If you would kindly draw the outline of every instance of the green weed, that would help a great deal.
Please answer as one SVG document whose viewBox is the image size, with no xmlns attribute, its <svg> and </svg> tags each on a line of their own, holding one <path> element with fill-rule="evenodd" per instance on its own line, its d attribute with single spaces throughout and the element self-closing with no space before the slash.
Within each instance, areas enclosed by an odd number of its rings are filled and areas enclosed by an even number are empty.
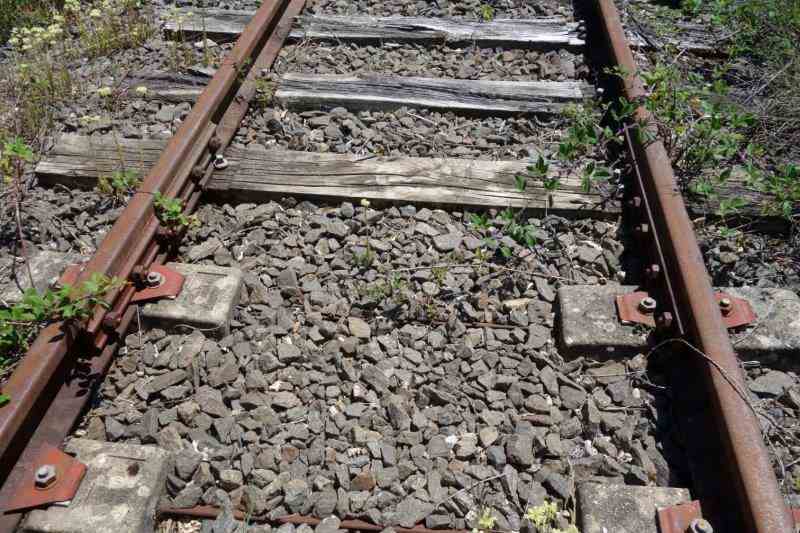
<svg viewBox="0 0 800 533">
<path fill-rule="evenodd" d="M 127 196 L 137 188 L 141 183 L 141 179 L 138 172 L 132 169 L 121 169 L 113 171 L 110 176 L 104 175 L 100 176 L 98 180 L 97 190 L 101 193 L 112 196 L 118 199 L 121 199 Z"/>
<path fill-rule="evenodd" d="M 20 302 L 4 309 L 0 309 L 0 369 L 4 368 L 14 357 L 26 349 L 30 341 L 43 325 L 57 321 L 83 320 L 89 317 L 93 309 L 98 305 L 107 306 L 101 297 L 112 288 L 120 287 L 124 281 L 94 273 L 90 279 L 77 286 L 68 285 L 41 293 L 32 288 L 26 289 Z"/>
<path fill-rule="evenodd" d="M 108 55 L 120 50 L 141 45 L 155 30 L 152 18 L 137 0 L 103 0 L 96 2 L 82 3 L 77 0 L 64 0 L 62 11 L 52 10 L 35 19 L 36 25 L 27 19 L 22 19 L 23 24 L 12 29 L 8 41 L 10 48 L 7 67 L 0 74 L 0 94 L 4 101 L 4 110 L 0 112 L 2 128 L 29 141 L 37 140 L 51 126 L 58 104 L 71 99 L 80 89 L 80 81 L 73 73 L 73 62 Z"/>
<path fill-rule="evenodd" d="M 185 228 L 189 229 L 199 226 L 200 222 L 196 215 L 185 215 L 182 200 L 175 198 L 168 198 L 157 191 L 154 195 L 154 211 L 157 218 L 164 227 L 172 231 L 178 231 Z"/>
<path fill-rule="evenodd" d="M 570 525 L 564 530 L 556 528 L 556 522 L 558 514 L 558 506 L 555 502 L 549 501 L 545 501 L 538 506 L 528 508 L 525 515 L 525 519 L 528 520 L 535 529 L 536 533 L 581 533 L 575 525 Z"/>
<path fill-rule="evenodd" d="M 495 17 L 495 10 L 493 6 L 489 4 L 482 4 L 480 7 L 480 15 L 481 19 L 485 22 L 491 22 Z"/>
<path fill-rule="evenodd" d="M 354 252 L 352 259 L 354 265 L 360 268 L 367 268 L 373 265 L 377 256 L 369 244 L 368 243 L 363 252 Z"/>
</svg>

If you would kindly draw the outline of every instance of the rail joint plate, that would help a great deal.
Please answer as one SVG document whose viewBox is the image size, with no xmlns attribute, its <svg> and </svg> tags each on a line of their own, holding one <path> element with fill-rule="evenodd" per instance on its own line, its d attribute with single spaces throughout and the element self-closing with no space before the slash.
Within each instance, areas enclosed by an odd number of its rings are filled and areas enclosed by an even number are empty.
<svg viewBox="0 0 800 533">
<path fill-rule="evenodd" d="M 65 502 L 73 499 L 86 473 L 87 466 L 54 446 L 46 444 L 42 446 L 35 461 L 17 491 L 5 507 L 5 512 L 18 512 L 55 503 Z"/>
</svg>

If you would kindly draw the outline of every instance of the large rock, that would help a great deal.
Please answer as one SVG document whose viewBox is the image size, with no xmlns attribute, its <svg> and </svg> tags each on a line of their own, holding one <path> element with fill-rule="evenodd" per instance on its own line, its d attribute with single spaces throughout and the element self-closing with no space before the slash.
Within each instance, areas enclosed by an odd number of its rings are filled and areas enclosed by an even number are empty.
<svg viewBox="0 0 800 533">
<path fill-rule="evenodd" d="M 518 434 L 508 437 L 506 444 L 506 454 L 510 462 L 515 465 L 526 468 L 532 466 L 534 462 L 533 443 L 533 437 L 529 434 Z"/>
</svg>

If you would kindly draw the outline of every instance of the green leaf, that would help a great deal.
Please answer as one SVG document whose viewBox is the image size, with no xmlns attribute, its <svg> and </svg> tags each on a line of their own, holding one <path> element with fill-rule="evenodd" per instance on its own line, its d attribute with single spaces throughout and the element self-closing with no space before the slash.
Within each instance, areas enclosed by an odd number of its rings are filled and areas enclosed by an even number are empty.
<svg viewBox="0 0 800 533">
<path fill-rule="evenodd" d="M 27 161 L 33 160 L 33 153 L 30 147 L 20 137 L 16 137 L 11 140 L 6 142 L 3 149 L 4 155 L 18 158 Z"/>
<path fill-rule="evenodd" d="M 9 395 L 5 394 L 0 394 L 0 406 L 3 406 L 7 404 L 11 401 L 11 397 Z"/>
<path fill-rule="evenodd" d="M 515 177 L 515 186 L 518 192 L 525 192 L 527 185 L 527 177 L 521 174 L 517 174 Z"/>
<path fill-rule="evenodd" d="M 543 187 L 549 192 L 554 192 L 558 187 L 560 183 L 560 178 L 557 176 L 549 178 L 543 178 Z"/>
</svg>

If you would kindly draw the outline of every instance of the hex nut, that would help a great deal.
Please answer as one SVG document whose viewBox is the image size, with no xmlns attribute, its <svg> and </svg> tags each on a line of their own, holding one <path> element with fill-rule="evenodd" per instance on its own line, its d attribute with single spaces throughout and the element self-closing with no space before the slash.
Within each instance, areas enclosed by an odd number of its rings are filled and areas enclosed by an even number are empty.
<svg viewBox="0 0 800 533">
<path fill-rule="evenodd" d="M 657 305 L 657 301 L 653 298 L 648 296 L 641 299 L 639 303 L 639 309 L 644 313 L 651 313 L 656 310 Z"/>
<path fill-rule="evenodd" d="M 147 273 L 147 282 L 148 286 L 152 287 L 156 287 L 161 285 L 165 282 L 164 277 L 160 272 L 156 271 L 151 271 Z"/>
<path fill-rule="evenodd" d="M 53 484 L 56 480 L 57 474 L 55 466 L 51 464 L 40 465 L 35 472 L 35 486 L 38 488 L 46 488 Z"/>
<path fill-rule="evenodd" d="M 713 533 L 714 530 L 711 524 L 706 520 L 702 518 L 695 518 L 690 524 L 689 530 L 693 533 Z"/>
</svg>

